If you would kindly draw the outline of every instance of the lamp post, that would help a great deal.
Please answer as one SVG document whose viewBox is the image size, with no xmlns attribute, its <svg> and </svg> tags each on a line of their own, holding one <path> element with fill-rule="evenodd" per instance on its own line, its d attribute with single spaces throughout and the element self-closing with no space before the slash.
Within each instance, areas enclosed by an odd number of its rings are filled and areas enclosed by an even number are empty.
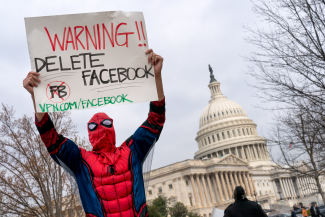
<svg viewBox="0 0 325 217">
<path fill-rule="evenodd" d="M 318 192 L 316 195 L 317 203 L 317 205 L 319 205 L 318 196 Z"/>
</svg>

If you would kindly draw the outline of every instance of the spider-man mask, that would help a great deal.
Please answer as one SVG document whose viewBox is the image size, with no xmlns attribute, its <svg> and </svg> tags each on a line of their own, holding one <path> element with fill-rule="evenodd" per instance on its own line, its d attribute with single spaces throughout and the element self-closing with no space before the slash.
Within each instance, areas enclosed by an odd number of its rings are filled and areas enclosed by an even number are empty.
<svg viewBox="0 0 325 217">
<path fill-rule="evenodd" d="M 113 152 L 116 148 L 115 143 L 116 141 L 115 130 L 113 126 L 113 119 L 112 119 L 104 113 L 96 113 L 91 119 L 88 123 L 88 127 L 89 139 L 93 147 L 93 151 L 109 152 Z"/>
</svg>

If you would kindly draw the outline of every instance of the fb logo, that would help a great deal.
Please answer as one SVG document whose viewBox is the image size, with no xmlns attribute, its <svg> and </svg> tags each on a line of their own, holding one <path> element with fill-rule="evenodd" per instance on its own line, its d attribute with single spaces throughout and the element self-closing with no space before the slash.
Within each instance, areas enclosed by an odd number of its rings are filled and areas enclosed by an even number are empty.
<svg viewBox="0 0 325 217">
<path fill-rule="evenodd" d="M 52 102 L 57 103 L 61 103 L 68 99 L 70 95 L 71 92 L 69 87 L 65 82 L 59 81 L 53 81 L 47 85 L 46 92 L 47 98 Z"/>
</svg>

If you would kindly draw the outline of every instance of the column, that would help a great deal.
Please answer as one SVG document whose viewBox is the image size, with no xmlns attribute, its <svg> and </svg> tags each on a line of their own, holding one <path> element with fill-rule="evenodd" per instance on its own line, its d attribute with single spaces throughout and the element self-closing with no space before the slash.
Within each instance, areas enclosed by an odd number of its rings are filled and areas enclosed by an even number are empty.
<svg viewBox="0 0 325 217">
<path fill-rule="evenodd" d="M 229 172 L 224 172 L 225 178 L 226 178 L 227 188 L 228 186 L 229 199 L 231 199 L 233 194 L 232 193 L 232 192 L 229 180 L 228 175 Z"/>
<path fill-rule="evenodd" d="M 238 171 L 237 173 L 239 181 L 240 181 L 240 185 L 244 188 L 245 188 L 245 186 L 241 176 L 241 171 Z"/>
<path fill-rule="evenodd" d="M 241 146 L 241 152 L 242 158 L 247 160 L 246 154 L 245 154 L 244 150 L 244 146 Z"/>
<path fill-rule="evenodd" d="M 241 185 L 240 184 L 238 180 L 237 173 L 238 172 L 234 171 L 233 174 L 235 178 L 236 187 L 237 186 Z"/>
<path fill-rule="evenodd" d="M 245 172 L 242 172 L 242 176 L 245 187 L 245 189 L 246 195 L 250 195 L 250 192 L 247 181 L 245 176 Z"/>
<path fill-rule="evenodd" d="M 201 203 L 200 203 L 203 207 L 204 203 L 203 195 L 202 191 L 199 177 L 199 174 L 196 175 L 196 180 L 198 187 L 200 199 Z"/>
<path fill-rule="evenodd" d="M 218 190 L 218 193 L 217 191 L 220 201 L 218 202 L 223 203 L 224 203 L 224 197 L 220 182 L 219 176 L 218 173 L 220 172 L 215 172 L 215 177 Z"/>
<path fill-rule="evenodd" d="M 257 145 L 258 149 L 261 159 L 265 159 L 265 157 L 264 152 L 261 147 L 261 144 L 259 144 Z"/>
<path fill-rule="evenodd" d="M 298 192 L 301 199 L 303 196 L 303 189 L 301 185 L 300 179 L 301 178 L 297 176 L 296 179 L 297 184 L 298 188 Z"/>
<path fill-rule="evenodd" d="M 249 173 L 247 171 L 245 174 L 247 179 L 250 190 L 251 195 L 250 193 L 250 195 L 253 196 L 253 189 L 251 181 L 249 177 Z"/>
<path fill-rule="evenodd" d="M 297 196 L 296 192 L 292 178 L 290 178 L 291 188 L 292 186 L 293 195 L 296 199 L 297 197 Z"/>
<path fill-rule="evenodd" d="M 281 194 L 282 192 L 283 199 L 287 198 L 287 195 L 284 188 L 283 178 L 279 178 L 280 185 L 281 189 Z"/>
<path fill-rule="evenodd" d="M 285 177 L 284 180 L 285 187 L 288 197 L 292 197 L 288 184 L 287 179 L 287 177 Z"/>
<path fill-rule="evenodd" d="M 252 146 L 254 150 L 256 159 L 259 159 L 259 153 L 258 153 L 256 148 L 254 143 Z"/>
<path fill-rule="evenodd" d="M 195 185 L 193 176 L 195 175 L 191 174 L 190 176 L 191 182 L 192 187 L 195 200 L 195 204 L 193 202 L 193 206 L 194 205 L 199 204 L 199 202 L 197 194 Z"/>
<path fill-rule="evenodd" d="M 230 171 L 229 174 L 232 185 L 232 188 L 234 192 L 235 187 L 236 187 L 233 176 L 233 171 Z"/>
<path fill-rule="evenodd" d="M 250 175 L 251 182 L 253 186 L 253 188 L 256 194 L 257 194 L 256 188 L 255 185 L 252 174 L 250 172 L 249 177 Z"/>
<path fill-rule="evenodd" d="M 260 155 L 260 158 L 263 159 L 264 159 L 264 153 L 261 148 L 261 144 L 257 144 L 258 151 Z"/>
<path fill-rule="evenodd" d="M 202 180 L 204 191 L 206 202 L 206 204 L 208 204 L 212 203 L 212 200 L 210 200 L 207 190 L 205 178 L 205 176 L 206 175 L 202 174 Z"/>
<path fill-rule="evenodd" d="M 306 185 L 306 182 L 305 177 L 302 177 L 301 179 L 303 184 L 304 194 L 307 195 L 309 194 L 308 189 L 308 185 Z"/>
<path fill-rule="evenodd" d="M 215 189 L 214 192 L 215 201 L 218 202 L 220 201 L 219 192 L 221 190 L 219 190 L 214 176 L 213 175 L 210 177 L 212 188 Z"/>
<path fill-rule="evenodd" d="M 295 199 L 295 194 L 293 190 L 293 186 L 291 184 L 291 177 L 289 178 L 287 178 L 288 185 L 293 199 L 294 197 Z"/>
<path fill-rule="evenodd" d="M 222 182 L 223 190 L 223 191 L 225 195 L 225 200 L 228 200 L 229 198 L 229 197 L 226 185 L 225 186 L 225 181 L 223 172 L 220 172 L 220 177 Z"/>
<path fill-rule="evenodd" d="M 267 148 L 265 143 L 263 146 L 263 147 L 265 151 L 266 155 L 267 160 L 269 157 L 268 149 Z"/>
<path fill-rule="evenodd" d="M 235 153 L 238 158 L 239 156 L 239 155 L 237 147 L 235 147 Z"/>
<path fill-rule="evenodd" d="M 216 203 L 217 201 L 214 196 L 213 193 L 214 192 L 218 191 L 216 190 L 214 191 L 212 187 L 209 174 L 207 174 L 207 178 L 209 191 L 211 198 L 212 203 Z"/>
</svg>

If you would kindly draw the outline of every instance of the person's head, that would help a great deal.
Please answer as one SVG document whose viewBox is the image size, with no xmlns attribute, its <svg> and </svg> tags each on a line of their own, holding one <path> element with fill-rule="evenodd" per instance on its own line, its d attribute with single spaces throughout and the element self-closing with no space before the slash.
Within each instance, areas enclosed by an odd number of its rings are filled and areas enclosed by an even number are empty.
<svg viewBox="0 0 325 217">
<path fill-rule="evenodd" d="M 317 207 L 317 204 L 315 202 L 314 206 Z"/>
<path fill-rule="evenodd" d="M 113 119 L 112 119 L 104 113 L 96 113 L 91 119 L 88 123 L 88 128 L 89 140 L 93 147 L 93 151 L 98 151 L 102 150 L 108 152 L 114 151 L 116 147 L 115 144 L 116 140 L 115 136 L 115 132 L 113 124 Z"/>
<path fill-rule="evenodd" d="M 242 199 L 246 198 L 245 191 L 241 186 L 237 186 L 234 191 L 233 197 L 235 200 Z"/>
<path fill-rule="evenodd" d="M 301 208 L 304 210 L 307 208 L 303 207 Z"/>
</svg>

